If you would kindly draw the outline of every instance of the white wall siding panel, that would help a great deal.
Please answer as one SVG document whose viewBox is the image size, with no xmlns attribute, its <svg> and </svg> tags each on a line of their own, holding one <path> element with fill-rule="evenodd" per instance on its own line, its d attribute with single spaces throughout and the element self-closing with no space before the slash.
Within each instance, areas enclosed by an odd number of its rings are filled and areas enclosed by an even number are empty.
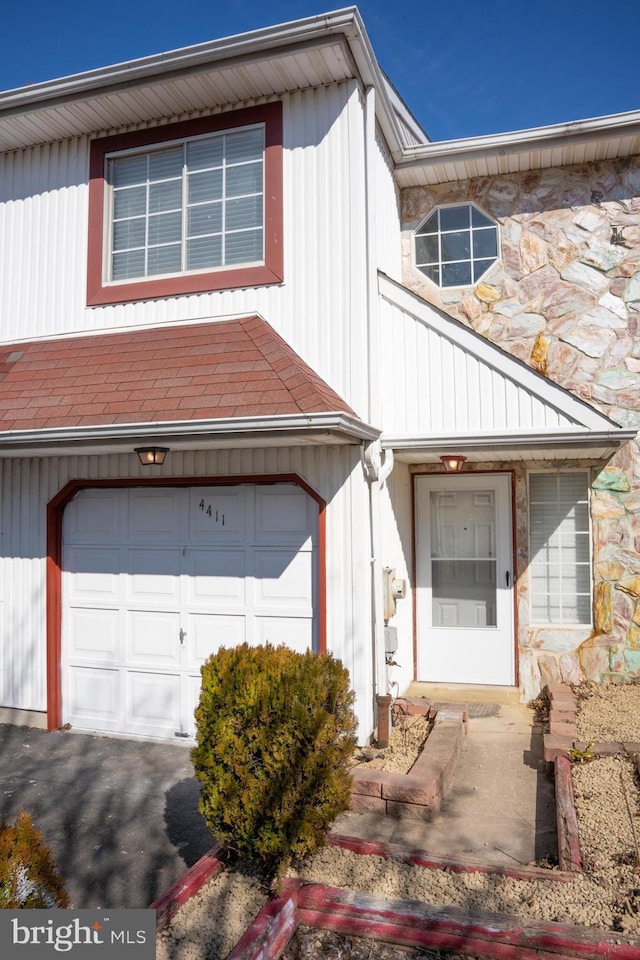
<svg viewBox="0 0 640 960">
<path fill-rule="evenodd" d="M 399 191 L 393 173 L 392 161 L 378 133 L 375 145 L 375 209 L 374 213 L 377 250 L 377 268 L 400 283 L 401 277 L 401 235 Z"/>
<path fill-rule="evenodd" d="M 285 277 L 284 284 L 92 308 L 86 308 L 88 138 L 82 138 L 0 156 L 0 271 L 3 307 L 0 342 L 136 326 L 260 313 L 322 377 L 348 401 L 361 416 L 366 416 L 366 352 L 360 348 L 366 341 L 364 174 L 362 169 L 363 119 L 361 96 L 354 80 L 284 96 L 284 235 Z"/>
<path fill-rule="evenodd" d="M 358 447 L 323 448 L 313 446 L 262 450 L 193 451 L 170 454 L 162 468 L 152 474 L 131 454 L 0 461 L 0 498 L 2 527 L 0 565 L 0 590 L 2 625 L 2 705 L 21 709 L 46 710 L 45 603 L 46 504 L 71 479 L 119 479 L 143 477 L 205 477 L 298 474 L 326 501 L 327 589 L 327 647 L 348 666 L 357 696 L 361 735 L 367 737 L 372 727 L 371 622 L 370 584 L 365 579 L 370 567 L 367 487 L 362 482 L 362 470 Z"/>
<path fill-rule="evenodd" d="M 85 311 L 86 265 L 86 184 L 88 164 L 88 140 L 84 139 L 44 145 L 27 151 L 0 156 L 0 293 L 3 307 L 0 331 L 0 340 L 5 342 L 75 329 L 77 320 Z"/>
<path fill-rule="evenodd" d="M 381 565 L 390 567 L 396 571 L 396 578 L 407 580 L 407 593 L 405 599 L 397 601 L 395 614 L 388 623 L 398 630 L 398 647 L 393 659 L 395 665 L 387 667 L 387 678 L 390 684 L 390 691 L 394 696 L 403 693 L 414 677 L 412 588 L 413 564 L 412 478 L 407 464 L 397 461 L 381 491 L 380 502 L 382 545 Z"/>
<path fill-rule="evenodd" d="M 572 421 L 553 406 L 539 399 L 528 389 L 500 369 L 498 351 L 496 366 L 491 365 L 398 305 L 380 297 L 380 332 L 382 408 L 385 412 L 383 428 L 388 434 L 473 433 L 481 431 L 530 430 L 573 425 Z"/>
</svg>

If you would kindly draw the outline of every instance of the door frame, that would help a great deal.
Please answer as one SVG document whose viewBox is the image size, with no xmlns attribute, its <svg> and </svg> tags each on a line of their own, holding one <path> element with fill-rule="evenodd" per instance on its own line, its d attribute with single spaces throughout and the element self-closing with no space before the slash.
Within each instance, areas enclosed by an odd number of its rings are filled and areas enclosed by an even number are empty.
<svg viewBox="0 0 640 960">
<path fill-rule="evenodd" d="M 46 665 L 47 729 L 51 731 L 59 729 L 62 723 L 62 592 L 63 516 L 66 504 L 81 490 L 91 488 L 222 486 L 243 485 L 268 485 L 288 483 L 298 486 L 318 504 L 318 556 L 317 579 L 318 603 L 318 648 L 321 653 L 326 652 L 326 501 L 297 473 L 267 475 L 193 476 L 144 478 L 76 479 L 70 481 L 47 503 L 46 594 Z"/>
<path fill-rule="evenodd" d="M 507 475 L 510 479 L 511 501 L 511 538 L 510 536 L 513 575 L 512 606 L 514 682 L 515 687 L 519 685 L 518 636 L 519 632 L 517 595 L 518 581 L 516 542 L 516 479 L 514 469 L 488 469 L 484 470 L 465 470 L 459 475 L 470 476 L 502 476 Z M 417 589 L 418 544 L 416 514 L 416 480 L 421 477 L 441 477 L 445 475 L 442 469 L 426 469 L 413 472 L 411 486 L 412 561 L 412 583 L 413 657 L 413 680 L 418 682 L 418 644 Z"/>
</svg>

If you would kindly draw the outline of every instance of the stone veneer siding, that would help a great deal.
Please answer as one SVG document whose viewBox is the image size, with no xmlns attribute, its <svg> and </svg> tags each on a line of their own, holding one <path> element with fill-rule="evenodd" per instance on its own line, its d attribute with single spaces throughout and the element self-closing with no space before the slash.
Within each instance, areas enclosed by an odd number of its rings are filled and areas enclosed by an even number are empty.
<svg viewBox="0 0 640 960">
<path fill-rule="evenodd" d="M 640 158 L 635 158 L 477 179 L 436 186 L 408 188 L 402 192 L 403 254 L 403 282 L 413 291 L 626 427 L 640 426 Z M 640 676 L 640 443 L 636 440 L 625 445 L 607 465 L 586 461 L 477 464 L 474 469 L 513 469 L 515 478 L 518 639 L 520 685 L 526 698 L 533 695 L 547 682 L 575 682 L 585 677 L 598 680 L 623 680 Z M 551 468 L 591 468 L 591 512 L 593 539 L 594 629 L 562 626 L 534 627 L 529 623 L 527 471 Z M 474 287 L 439 289 L 413 265 L 412 233 L 437 205 L 472 202 L 500 223 L 501 257 Z"/>
</svg>

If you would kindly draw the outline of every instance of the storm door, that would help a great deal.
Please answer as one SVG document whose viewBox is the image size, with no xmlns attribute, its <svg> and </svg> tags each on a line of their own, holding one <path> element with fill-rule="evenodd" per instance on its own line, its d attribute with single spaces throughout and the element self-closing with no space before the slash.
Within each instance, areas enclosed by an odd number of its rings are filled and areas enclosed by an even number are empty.
<svg viewBox="0 0 640 960">
<path fill-rule="evenodd" d="M 418 680 L 452 683 L 513 685 L 514 681 L 513 596 L 513 574 L 510 477 L 503 475 L 454 475 L 416 477 L 416 515 Z"/>
</svg>

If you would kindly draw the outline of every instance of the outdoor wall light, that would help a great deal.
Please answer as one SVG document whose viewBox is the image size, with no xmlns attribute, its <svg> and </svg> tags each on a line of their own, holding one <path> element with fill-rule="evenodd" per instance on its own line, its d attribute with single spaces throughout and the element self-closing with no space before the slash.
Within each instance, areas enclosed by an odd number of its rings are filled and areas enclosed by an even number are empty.
<svg viewBox="0 0 640 960">
<path fill-rule="evenodd" d="M 444 455 L 440 457 L 446 472 L 461 472 L 463 465 L 467 458 L 461 455 Z"/>
<path fill-rule="evenodd" d="M 134 451 L 137 455 L 142 465 L 163 465 L 167 452 L 169 452 L 169 448 L 159 447 L 145 447 L 135 448 Z"/>
</svg>

